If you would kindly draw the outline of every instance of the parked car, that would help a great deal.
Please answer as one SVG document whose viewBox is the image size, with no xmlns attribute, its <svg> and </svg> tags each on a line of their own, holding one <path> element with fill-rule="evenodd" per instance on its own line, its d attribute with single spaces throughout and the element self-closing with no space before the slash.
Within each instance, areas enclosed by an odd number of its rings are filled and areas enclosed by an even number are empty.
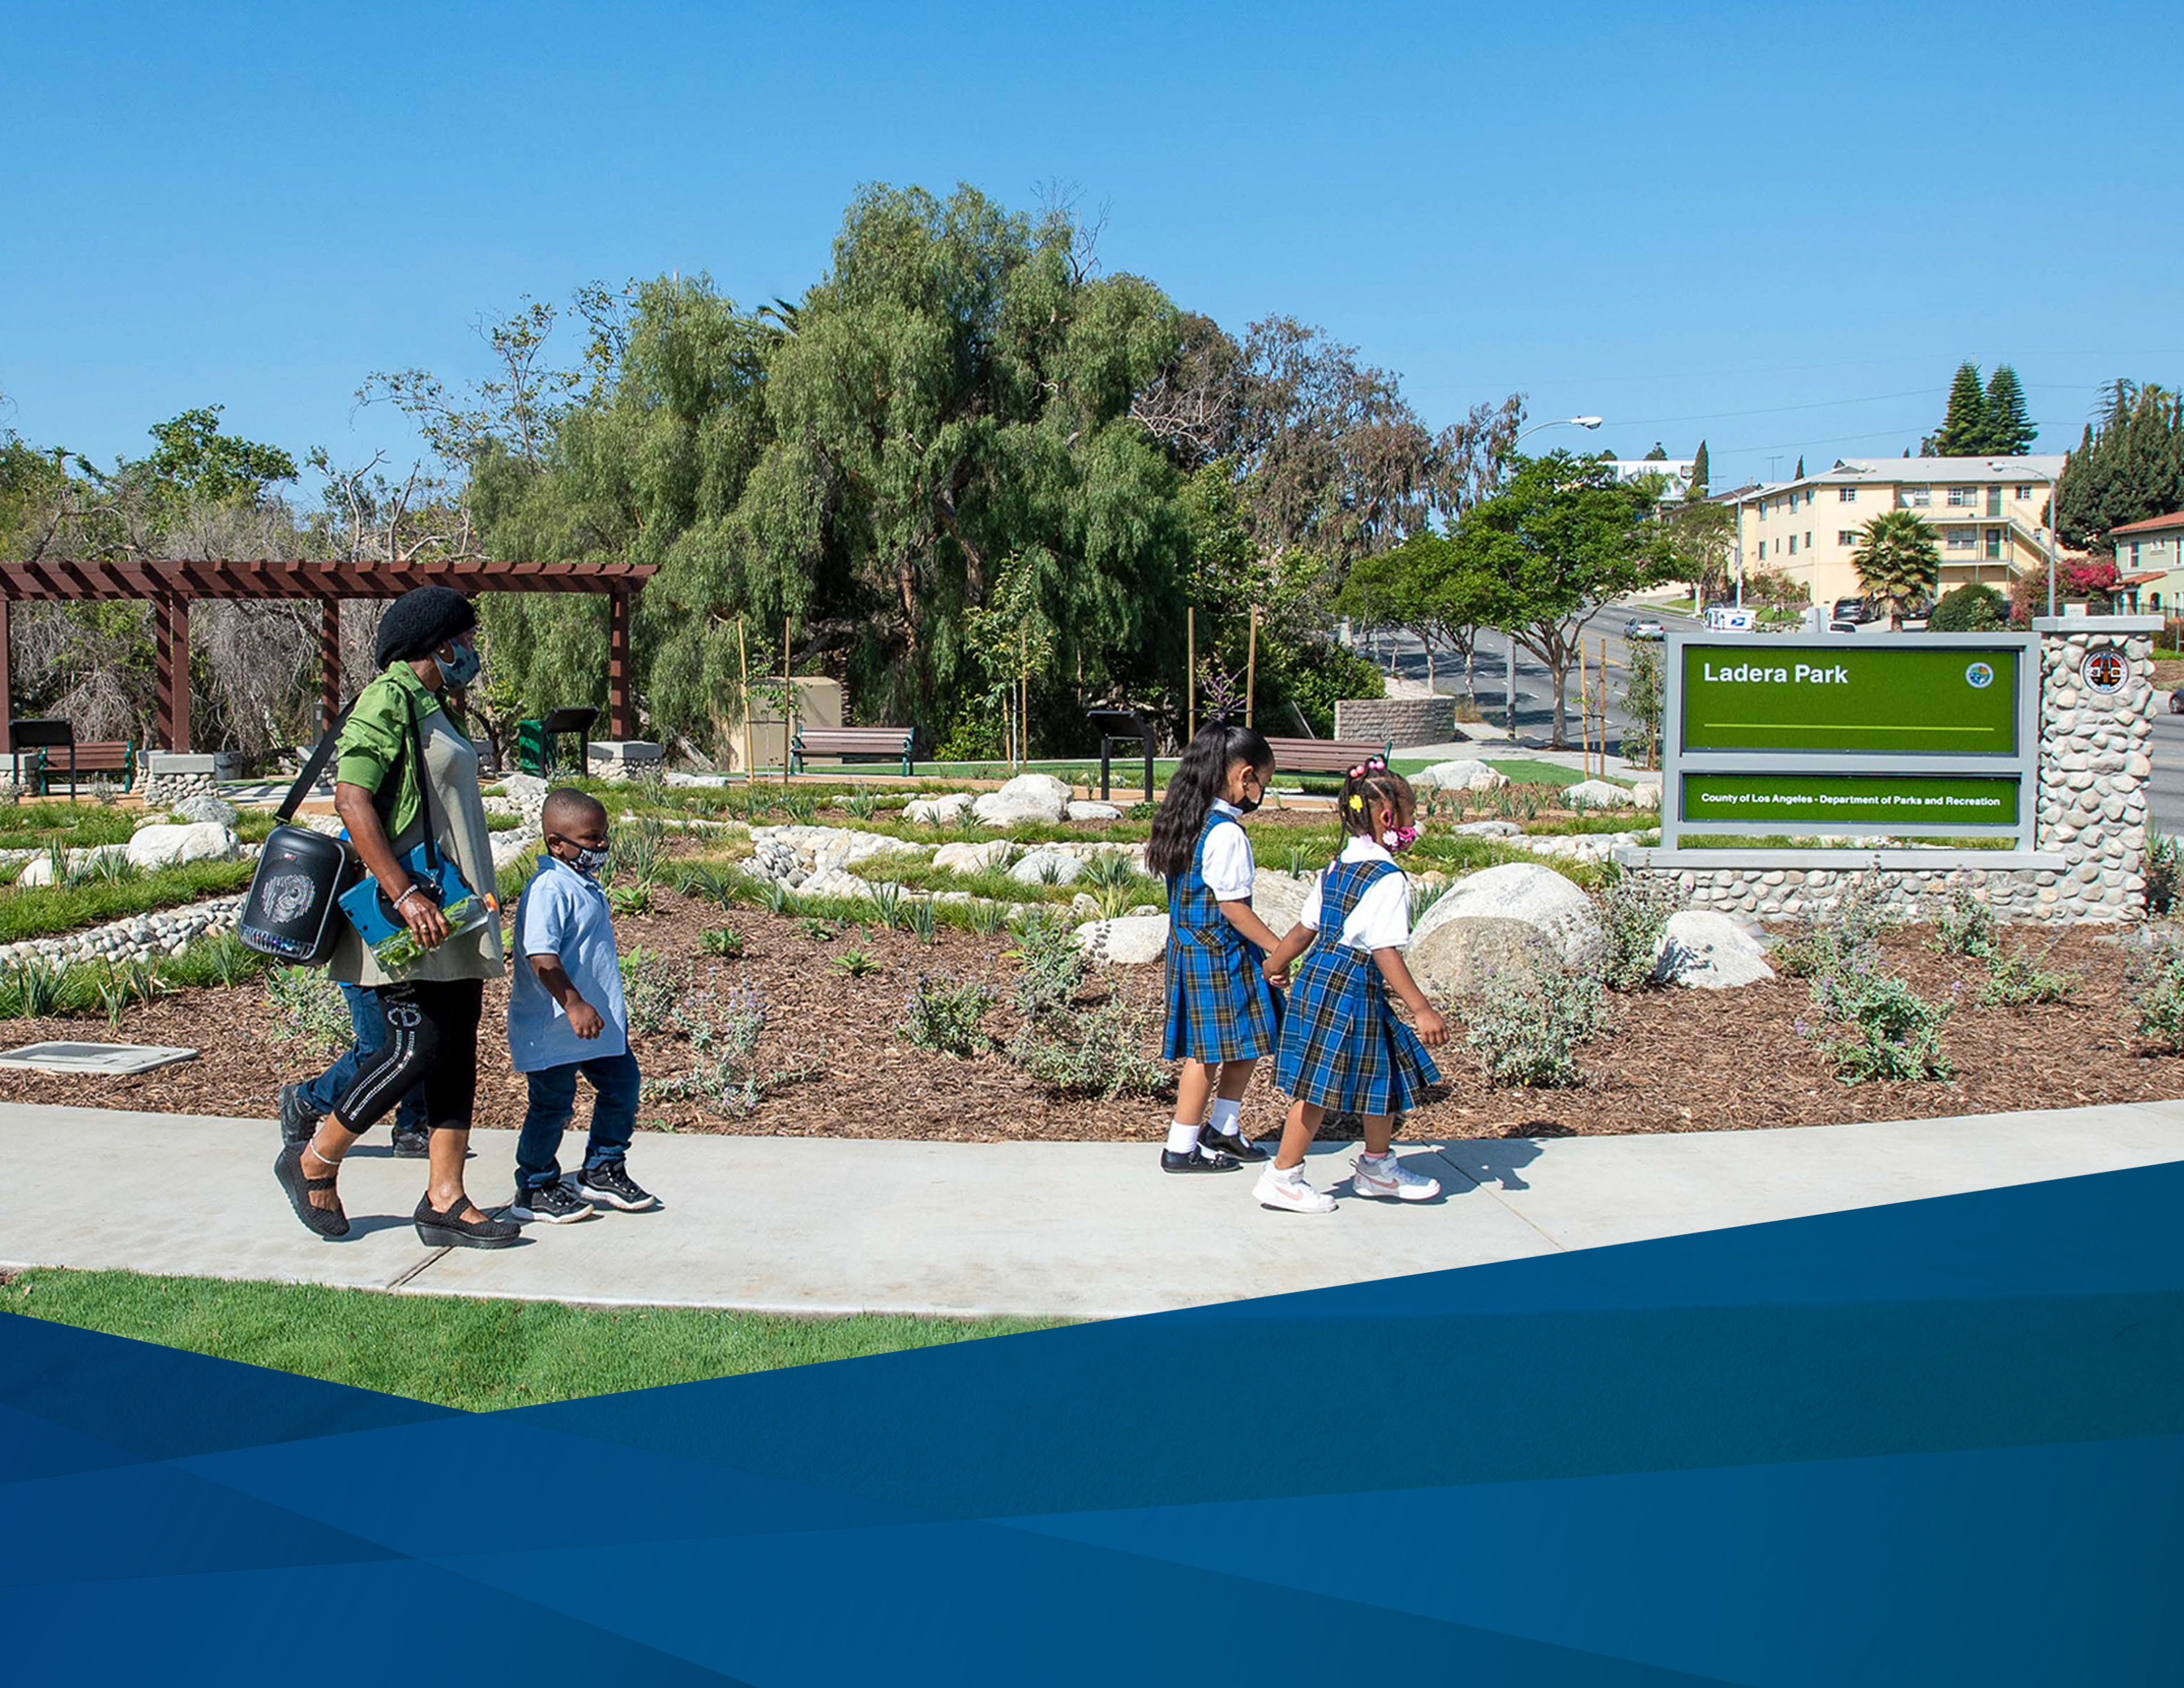
<svg viewBox="0 0 2184 1688">
<path fill-rule="evenodd" d="M 1833 606 L 1830 619 L 1833 623 L 1862 624 L 1875 619 L 1874 607 L 1864 598 L 1852 597 L 1837 599 Z"/>
<path fill-rule="evenodd" d="M 1665 627 L 1659 620 L 1646 617 L 1633 617 L 1625 623 L 1624 634 L 1626 639 L 1658 641 L 1665 638 Z"/>
<path fill-rule="evenodd" d="M 2172 690 L 2168 694 L 2168 709 L 2170 713 L 2184 715 L 2184 690 Z"/>
</svg>

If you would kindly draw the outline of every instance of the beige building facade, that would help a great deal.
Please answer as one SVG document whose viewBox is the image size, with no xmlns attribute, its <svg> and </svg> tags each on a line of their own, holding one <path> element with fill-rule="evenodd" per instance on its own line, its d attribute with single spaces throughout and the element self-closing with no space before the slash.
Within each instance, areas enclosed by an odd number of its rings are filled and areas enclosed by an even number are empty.
<svg viewBox="0 0 2184 1688">
<path fill-rule="evenodd" d="M 2121 581 L 2118 600 L 2136 610 L 2175 617 L 2184 610 L 2184 511 L 2118 526 L 2109 534 Z"/>
<path fill-rule="evenodd" d="M 1738 561 L 1741 569 L 1784 573 L 1805 588 L 1809 603 L 1826 604 L 1861 593 L 1852 556 L 1866 522 L 1891 509 L 1912 509 L 1935 530 L 1942 593 L 1969 582 L 1985 582 L 2005 593 L 2018 573 L 2046 571 L 2053 487 L 2065 460 L 2057 454 L 2018 457 L 1844 459 L 1827 471 L 1789 482 L 1743 487 L 1718 497 L 1737 511 Z"/>
</svg>

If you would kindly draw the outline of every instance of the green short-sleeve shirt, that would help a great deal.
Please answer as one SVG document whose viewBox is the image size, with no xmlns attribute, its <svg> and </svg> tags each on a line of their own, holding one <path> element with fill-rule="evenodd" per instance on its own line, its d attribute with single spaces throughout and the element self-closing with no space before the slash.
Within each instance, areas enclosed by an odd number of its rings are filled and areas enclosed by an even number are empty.
<svg viewBox="0 0 2184 1688">
<path fill-rule="evenodd" d="M 409 662 L 397 660 L 360 693 L 337 741 L 337 782 L 359 786 L 379 798 L 391 770 L 397 779 L 391 807 L 382 805 L 389 840 L 402 838 L 419 819 L 420 804 L 415 758 L 407 753 L 413 742 L 412 712 L 420 724 L 442 707 L 437 695 L 421 682 Z"/>
</svg>

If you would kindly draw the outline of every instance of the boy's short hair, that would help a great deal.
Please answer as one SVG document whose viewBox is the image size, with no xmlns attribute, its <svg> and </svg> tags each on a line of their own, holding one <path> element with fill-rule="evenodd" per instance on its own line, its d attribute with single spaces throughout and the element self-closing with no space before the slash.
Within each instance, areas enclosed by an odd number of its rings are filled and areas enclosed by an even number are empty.
<svg viewBox="0 0 2184 1688">
<path fill-rule="evenodd" d="M 571 827 L 582 827 L 593 822 L 603 822 L 608 818 L 604 805 L 591 794 L 573 788 L 561 788 L 549 792 L 541 812 L 541 831 L 567 837 Z"/>
</svg>

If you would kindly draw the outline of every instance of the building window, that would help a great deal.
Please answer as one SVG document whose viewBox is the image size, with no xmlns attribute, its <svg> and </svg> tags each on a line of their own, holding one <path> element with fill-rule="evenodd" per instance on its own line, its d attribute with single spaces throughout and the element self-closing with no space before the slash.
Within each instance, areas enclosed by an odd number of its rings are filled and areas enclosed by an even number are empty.
<svg viewBox="0 0 2184 1688">
<path fill-rule="evenodd" d="M 1858 543 L 1858 535 L 1854 530 L 1839 530 L 1837 542 L 1840 546 L 1852 547 Z"/>
<path fill-rule="evenodd" d="M 1967 487 L 1953 487 L 1947 489 L 1947 503 L 1949 507 L 1967 508 L 1975 506 L 1977 500 L 1977 488 Z"/>
<path fill-rule="evenodd" d="M 1797 536 L 1793 533 L 1789 538 L 1788 554 L 1791 556 L 1797 555 Z"/>
<path fill-rule="evenodd" d="M 1986 530 L 1986 543 L 1985 555 L 1987 560 L 1998 560 L 2003 558 L 2003 530 L 1997 527 L 1990 527 Z"/>
<path fill-rule="evenodd" d="M 1921 487 L 1899 488 L 1897 500 L 1899 508 L 1923 509 L 1930 506 L 1930 488 Z"/>
<path fill-rule="evenodd" d="M 1945 530 L 1947 549 L 1975 551 L 1977 545 L 1977 530 L 1968 526 L 1951 526 Z"/>
<path fill-rule="evenodd" d="M 2150 603 L 2152 610 L 2161 610 L 2161 594 L 2158 590 L 2151 594 Z"/>
<path fill-rule="evenodd" d="M 1855 487 L 1847 486 L 1838 488 L 1838 496 L 1840 503 L 1855 503 L 1857 493 Z"/>
<path fill-rule="evenodd" d="M 2027 501 L 2031 498 L 2034 489 L 2033 486 L 2020 484 L 2014 487 L 2014 496 L 2017 501 Z"/>
<path fill-rule="evenodd" d="M 1808 530 L 1804 536 L 1806 547 L 1808 551 L 1813 548 L 1814 541 L 1813 533 Z"/>
<path fill-rule="evenodd" d="M 2131 550 L 2132 567 L 2136 570 L 2140 566 L 2141 556 L 2141 542 L 2132 542 Z"/>
</svg>

